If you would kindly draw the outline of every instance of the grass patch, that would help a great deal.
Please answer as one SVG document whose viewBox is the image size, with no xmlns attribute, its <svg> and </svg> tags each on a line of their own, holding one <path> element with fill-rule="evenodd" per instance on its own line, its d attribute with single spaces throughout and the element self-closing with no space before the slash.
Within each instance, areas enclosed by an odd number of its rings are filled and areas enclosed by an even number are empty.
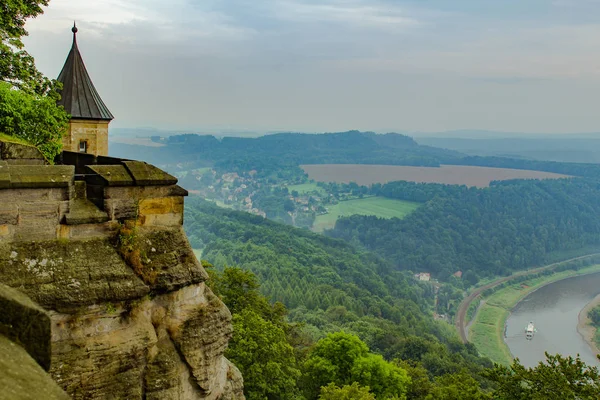
<svg viewBox="0 0 600 400">
<path fill-rule="evenodd" d="M 507 286 L 491 294 L 479 309 L 469 330 L 469 341 L 473 343 L 482 355 L 489 358 L 494 362 L 506 365 L 510 365 L 512 358 L 510 351 L 504 340 L 504 327 L 511 310 L 526 296 L 533 291 L 547 284 L 571 277 L 600 271 L 600 265 L 594 265 L 576 270 L 566 270 L 550 275 L 534 278 Z"/>
<path fill-rule="evenodd" d="M 21 138 L 1 133 L 0 134 L 0 140 L 3 141 L 13 143 L 30 146 L 34 147 L 36 147 L 27 141 Z"/>
<path fill-rule="evenodd" d="M 392 217 L 402 218 L 413 211 L 421 205 L 417 203 L 380 197 L 368 197 L 368 198 L 343 201 L 328 207 L 328 214 L 317 216 L 313 225 L 313 230 L 319 232 L 324 230 L 333 228 L 338 218 L 342 216 L 359 215 L 372 215 L 383 218 L 394 218 Z"/>
<path fill-rule="evenodd" d="M 503 340 L 503 327 L 500 328 L 496 325 L 483 324 L 479 323 L 474 323 L 470 329 L 470 340 L 476 347 L 481 354 L 489 358 L 493 361 L 500 364 L 508 365 L 511 363 L 512 357 L 510 352 Z M 505 313 L 508 317 L 508 312 Z"/>
<path fill-rule="evenodd" d="M 307 183 L 287 186 L 288 190 L 290 193 L 295 190 L 296 191 L 301 195 L 313 192 L 316 192 L 322 195 L 326 195 L 326 191 L 315 183 L 311 183 Z"/>
</svg>

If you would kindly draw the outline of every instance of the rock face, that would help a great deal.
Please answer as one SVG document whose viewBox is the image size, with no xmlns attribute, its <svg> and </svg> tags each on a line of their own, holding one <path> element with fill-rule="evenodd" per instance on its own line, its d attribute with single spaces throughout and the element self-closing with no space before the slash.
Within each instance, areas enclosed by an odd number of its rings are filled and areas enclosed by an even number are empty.
<svg viewBox="0 0 600 400">
<path fill-rule="evenodd" d="M 0 284 L 0 338 L 0 399 L 22 400 L 31 399 L 65 400 L 69 398 L 65 392 L 56 384 L 46 372 L 50 365 L 51 352 L 50 329 L 50 318 L 46 312 L 32 302 L 28 297 L 14 289 Z"/>
<path fill-rule="evenodd" d="M 58 175 L 62 180 L 47 183 L 32 170 L 20 171 L 21 165 L 5 163 L 5 188 L 0 190 L 0 198 L 11 199 L 0 211 L 0 282 L 17 289 L 28 296 L 48 313 L 51 323 L 50 375 L 73 399 L 244 399 L 241 373 L 223 356 L 232 333 L 231 313 L 206 285 L 207 274 L 193 254 L 182 228 L 184 190 L 175 185 L 176 179 L 152 166 L 143 163 L 98 157 L 82 160 L 71 154 L 75 161 L 68 171 L 64 165 L 56 166 L 56 172 L 40 169 L 46 176 Z M 34 184 L 29 188 L 22 183 L 24 173 Z M 83 170 L 84 179 L 73 178 Z"/>
</svg>

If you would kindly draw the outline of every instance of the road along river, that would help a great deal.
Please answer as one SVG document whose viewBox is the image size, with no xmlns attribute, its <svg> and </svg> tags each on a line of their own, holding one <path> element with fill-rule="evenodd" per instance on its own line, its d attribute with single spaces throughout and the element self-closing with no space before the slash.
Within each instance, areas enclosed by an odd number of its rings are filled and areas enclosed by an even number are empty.
<svg viewBox="0 0 600 400">
<path fill-rule="evenodd" d="M 530 367 L 545 359 L 544 351 L 574 356 L 579 353 L 583 361 L 590 365 L 600 365 L 591 348 L 577 330 L 578 316 L 581 310 L 600 293 L 600 272 L 588 275 L 572 277 L 544 286 L 525 297 L 513 310 L 506 323 L 505 340 L 513 356 L 519 358 L 523 365 Z M 533 321 L 537 330 L 532 340 L 525 340 L 525 329 L 529 321 Z"/>
</svg>

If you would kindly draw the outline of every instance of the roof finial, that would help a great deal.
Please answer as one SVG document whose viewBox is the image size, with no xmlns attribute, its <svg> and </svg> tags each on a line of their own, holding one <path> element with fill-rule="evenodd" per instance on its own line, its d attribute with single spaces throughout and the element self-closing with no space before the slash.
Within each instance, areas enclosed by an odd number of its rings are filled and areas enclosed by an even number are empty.
<svg viewBox="0 0 600 400">
<path fill-rule="evenodd" d="M 72 28 L 73 29 L 71 29 L 74 34 L 76 34 L 78 30 L 76 26 L 75 20 Z"/>
</svg>

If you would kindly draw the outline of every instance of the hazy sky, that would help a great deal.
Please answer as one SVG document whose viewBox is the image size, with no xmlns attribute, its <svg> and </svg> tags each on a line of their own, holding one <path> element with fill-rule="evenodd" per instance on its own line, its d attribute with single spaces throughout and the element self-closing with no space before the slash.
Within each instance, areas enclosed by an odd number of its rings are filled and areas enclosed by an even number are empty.
<svg viewBox="0 0 600 400">
<path fill-rule="evenodd" d="M 57 77 L 71 45 L 71 22 L 77 19 L 79 47 L 97 89 L 116 118 L 112 126 L 128 127 L 145 126 L 179 129 L 218 127 L 275 130 L 336 131 L 352 129 L 384 131 L 435 131 L 467 128 L 531 132 L 571 132 L 600 131 L 600 0 L 344 0 L 52 0 L 44 15 L 28 23 L 27 49 L 35 56 L 39 68 L 50 77 Z"/>
</svg>

